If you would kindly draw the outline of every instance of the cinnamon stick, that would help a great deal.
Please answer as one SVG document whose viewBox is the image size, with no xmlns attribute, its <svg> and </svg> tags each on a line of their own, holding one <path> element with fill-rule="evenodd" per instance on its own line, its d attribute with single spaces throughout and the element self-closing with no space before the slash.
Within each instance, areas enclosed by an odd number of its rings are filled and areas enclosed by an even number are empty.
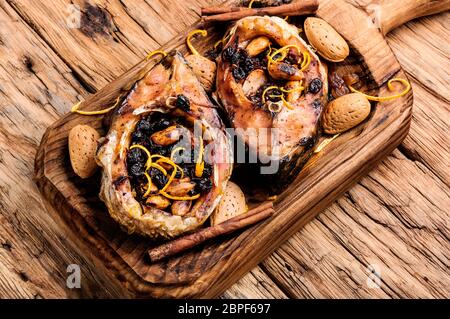
<svg viewBox="0 0 450 319">
<path fill-rule="evenodd" d="M 188 235 L 179 238 L 149 250 L 148 254 L 152 262 L 155 262 L 182 252 L 192 248 L 206 241 L 235 231 L 247 227 L 263 220 L 273 215 L 274 211 L 272 201 L 261 205 L 243 214 L 230 219 L 220 224 L 202 229 Z"/>
<path fill-rule="evenodd" d="M 237 20 L 245 17 L 258 15 L 259 16 L 269 15 L 274 16 L 295 16 L 311 14 L 315 13 L 318 10 L 319 4 L 318 0 L 302 0 L 302 1 L 274 7 L 253 8 L 237 7 L 218 7 L 202 8 L 202 15 L 214 14 L 212 15 L 203 17 L 203 22 L 221 22 Z M 218 11 L 218 15 L 214 13 Z"/>
</svg>

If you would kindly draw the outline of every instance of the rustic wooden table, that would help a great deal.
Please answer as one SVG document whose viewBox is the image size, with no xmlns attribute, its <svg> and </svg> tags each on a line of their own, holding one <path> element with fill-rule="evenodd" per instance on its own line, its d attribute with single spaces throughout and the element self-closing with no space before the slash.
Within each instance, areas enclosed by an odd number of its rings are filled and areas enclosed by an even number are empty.
<svg viewBox="0 0 450 319">
<path fill-rule="evenodd" d="M 120 297 L 120 293 L 108 278 L 99 277 L 95 271 L 96 265 L 52 208 L 43 201 L 32 179 L 35 153 L 45 128 L 69 110 L 72 104 L 101 88 L 141 59 L 148 52 L 166 42 L 197 19 L 200 7 L 220 2 L 215 0 L 91 0 L 87 6 L 84 1 L 0 0 L 0 287 L 0 298 Z M 414 114 L 410 133 L 405 142 L 368 175 L 312 222 L 224 294 L 224 298 L 315 298 L 336 297 L 359 298 L 450 297 L 450 189 L 450 144 L 449 137 L 450 115 L 450 45 L 450 12 L 412 22 L 389 34 L 388 40 L 412 82 L 415 95 Z M 82 271 L 81 289 L 66 288 L 67 268 L 68 264 L 79 264 Z M 81 16 L 77 15 L 77 5 L 81 10 Z"/>
</svg>

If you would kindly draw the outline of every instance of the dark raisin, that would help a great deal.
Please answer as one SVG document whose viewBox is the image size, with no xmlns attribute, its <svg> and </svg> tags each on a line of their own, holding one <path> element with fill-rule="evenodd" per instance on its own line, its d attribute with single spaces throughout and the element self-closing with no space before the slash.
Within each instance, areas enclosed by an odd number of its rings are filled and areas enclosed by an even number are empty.
<svg viewBox="0 0 450 319">
<path fill-rule="evenodd" d="M 171 121 L 165 118 L 162 118 L 152 123 L 152 131 L 154 132 L 163 130 L 171 125 Z"/>
<path fill-rule="evenodd" d="M 142 163 L 136 163 L 131 166 L 130 171 L 129 171 L 132 176 L 140 176 L 144 174 L 145 168 L 144 164 Z"/>
<path fill-rule="evenodd" d="M 235 48 L 233 46 L 229 46 L 224 50 L 222 55 L 224 60 L 230 62 L 231 62 L 231 60 L 235 54 L 236 52 Z"/>
<path fill-rule="evenodd" d="M 149 133 L 152 127 L 150 121 L 148 119 L 144 118 L 139 121 L 136 126 L 136 131 L 142 131 L 146 133 Z"/>
<path fill-rule="evenodd" d="M 247 58 L 241 66 L 247 74 L 254 70 L 258 65 L 258 61 L 256 60 L 257 59 Z"/>
<path fill-rule="evenodd" d="M 321 108 L 322 107 L 322 103 L 320 99 L 316 99 L 315 101 L 314 99 L 313 105 L 312 103 L 313 108 L 317 110 Z"/>
<path fill-rule="evenodd" d="M 131 150 L 130 150 L 127 157 L 128 163 L 132 165 L 132 164 L 141 163 L 145 162 L 146 160 L 144 152 L 141 149 L 135 148 Z"/>
<path fill-rule="evenodd" d="M 141 131 L 135 131 L 132 135 L 132 142 L 135 144 L 140 144 L 145 140 L 145 136 L 143 132 Z"/>
<path fill-rule="evenodd" d="M 309 86 L 309 92 L 315 94 L 319 92 L 322 88 L 322 81 L 318 78 L 312 80 Z"/>
<path fill-rule="evenodd" d="M 184 165 L 183 169 L 185 176 L 192 178 L 195 176 L 195 164 L 193 164 L 189 163 Z"/>
<path fill-rule="evenodd" d="M 299 144 L 302 146 L 304 146 L 305 150 L 309 150 L 315 145 L 316 141 L 317 140 L 313 137 L 304 137 L 300 140 Z"/>
<path fill-rule="evenodd" d="M 176 105 L 176 107 L 186 112 L 190 110 L 190 103 L 189 99 L 185 96 L 181 94 L 177 96 Z"/>
<path fill-rule="evenodd" d="M 205 163 L 205 164 L 202 177 L 211 177 L 213 172 L 213 166 L 211 164 Z"/>
<path fill-rule="evenodd" d="M 196 189 L 197 192 L 205 193 L 210 191 L 212 189 L 213 185 L 211 179 L 207 178 L 193 178 L 192 180 L 196 185 L 195 189 Z"/>
<path fill-rule="evenodd" d="M 162 189 L 166 184 L 168 180 L 167 179 L 162 172 L 157 169 L 153 168 L 151 168 L 150 171 L 150 176 L 152 180 L 159 189 Z"/>
<path fill-rule="evenodd" d="M 245 72 L 242 68 L 238 67 L 235 67 L 232 72 L 233 76 L 234 77 L 236 81 L 240 81 L 244 79 L 246 77 L 246 73 Z"/>
</svg>

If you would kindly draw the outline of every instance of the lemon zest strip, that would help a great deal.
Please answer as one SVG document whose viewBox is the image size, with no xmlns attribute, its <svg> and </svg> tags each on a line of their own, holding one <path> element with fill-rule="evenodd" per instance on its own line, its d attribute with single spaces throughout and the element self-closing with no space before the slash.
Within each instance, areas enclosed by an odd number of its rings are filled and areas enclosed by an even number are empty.
<svg viewBox="0 0 450 319">
<path fill-rule="evenodd" d="M 155 168 L 162 172 L 164 175 L 165 176 L 169 175 L 168 174 L 167 172 L 163 167 L 156 163 L 151 163 L 150 166 L 151 167 Z"/>
<path fill-rule="evenodd" d="M 334 140 L 339 136 L 340 136 L 340 133 L 324 140 L 315 148 L 314 152 L 315 154 L 319 153 Z"/>
<path fill-rule="evenodd" d="M 274 51 L 269 57 L 268 62 L 269 66 L 272 63 L 282 61 L 287 55 L 287 53 L 288 49 L 293 48 L 295 48 L 300 54 L 301 52 L 300 48 L 296 45 L 292 45 L 294 44 L 290 45 L 287 45 L 279 49 Z M 282 53 L 282 57 L 278 59 L 274 60 L 273 58 L 278 54 Z"/>
<path fill-rule="evenodd" d="M 195 35 L 199 34 L 204 37 L 206 37 L 208 34 L 209 33 L 205 30 L 196 29 L 188 33 L 187 40 L 186 38 L 187 45 L 193 55 L 200 55 L 200 54 L 194 47 L 191 42 L 192 37 Z"/>
<path fill-rule="evenodd" d="M 111 106 L 102 110 L 96 111 L 86 111 L 78 110 L 78 109 L 82 102 L 81 101 L 72 106 L 71 111 L 72 113 L 76 113 L 82 115 L 100 115 L 105 114 L 109 112 L 115 108 L 118 104 L 120 100 L 121 96 L 119 96 L 116 100 L 116 102 Z"/>
<path fill-rule="evenodd" d="M 200 177 L 203 175 L 204 167 L 203 154 L 204 148 L 204 144 L 203 139 L 200 135 L 199 139 L 200 145 L 199 153 L 198 157 L 196 161 L 195 173 L 196 177 Z"/>
<path fill-rule="evenodd" d="M 175 163 L 170 159 L 166 157 L 163 157 L 159 159 L 155 162 L 158 164 L 162 162 L 162 163 L 166 163 L 172 166 L 174 171 L 179 170 L 183 179 L 184 175 L 184 171 L 181 168 L 180 166 Z"/>
<path fill-rule="evenodd" d="M 303 60 L 300 69 L 300 71 L 303 71 L 310 65 L 311 61 L 311 57 L 309 53 L 310 52 L 305 51 L 304 53 L 303 51 Z"/>
<path fill-rule="evenodd" d="M 141 145 L 135 144 L 137 145 L 132 145 L 130 148 L 130 150 L 137 148 L 142 150 L 146 153 L 147 157 L 146 167 L 148 171 L 152 162 L 152 156 L 149 150 L 145 147 Z"/>
<path fill-rule="evenodd" d="M 294 108 L 285 98 L 283 94 L 281 97 L 281 99 L 286 107 L 291 110 L 294 110 Z"/>
<path fill-rule="evenodd" d="M 166 57 L 168 54 L 164 51 L 160 50 L 156 50 L 151 52 L 146 56 L 145 60 L 147 61 L 149 60 L 154 56 L 160 54 L 164 57 Z"/>
<path fill-rule="evenodd" d="M 282 110 L 282 106 L 277 103 L 272 103 L 274 102 L 268 104 L 270 105 L 268 107 L 269 111 L 273 112 L 274 113 L 278 113 Z M 274 110 L 274 105 L 278 107 L 275 109 Z"/>
<path fill-rule="evenodd" d="M 280 88 L 281 91 L 285 93 L 290 93 L 298 91 L 303 91 L 304 89 L 304 87 L 303 86 L 299 86 L 299 87 L 291 89 L 286 89 L 283 87 Z"/>
<path fill-rule="evenodd" d="M 265 105 L 266 102 L 266 95 L 268 91 L 276 89 L 279 89 L 279 87 L 275 86 L 270 86 L 268 87 L 263 91 L 262 96 L 262 100 Z"/>
<path fill-rule="evenodd" d="M 399 78 L 395 78 L 388 81 L 388 87 L 389 91 L 393 91 L 395 89 L 394 88 L 392 84 L 394 82 L 398 82 L 402 83 L 405 87 L 405 88 L 401 93 L 391 96 L 381 97 L 371 96 L 359 91 L 355 89 L 350 85 L 349 88 L 352 92 L 357 93 L 363 94 L 368 100 L 373 101 L 381 102 L 383 101 L 387 101 L 398 98 L 402 97 L 408 93 L 411 89 L 411 85 L 407 80 Z"/>
</svg>

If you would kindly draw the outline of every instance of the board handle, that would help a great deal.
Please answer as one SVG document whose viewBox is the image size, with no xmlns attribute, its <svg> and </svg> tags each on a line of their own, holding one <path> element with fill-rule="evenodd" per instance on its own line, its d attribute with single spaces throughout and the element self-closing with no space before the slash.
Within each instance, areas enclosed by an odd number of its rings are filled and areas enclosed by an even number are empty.
<svg viewBox="0 0 450 319">
<path fill-rule="evenodd" d="M 356 2 L 358 7 L 364 7 L 365 11 L 371 16 L 375 24 L 377 24 L 381 30 L 381 32 L 385 35 L 394 29 L 416 18 L 447 11 L 450 10 L 450 0 L 371 0 L 362 5 L 360 0 L 352 0 Z"/>
</svg>

